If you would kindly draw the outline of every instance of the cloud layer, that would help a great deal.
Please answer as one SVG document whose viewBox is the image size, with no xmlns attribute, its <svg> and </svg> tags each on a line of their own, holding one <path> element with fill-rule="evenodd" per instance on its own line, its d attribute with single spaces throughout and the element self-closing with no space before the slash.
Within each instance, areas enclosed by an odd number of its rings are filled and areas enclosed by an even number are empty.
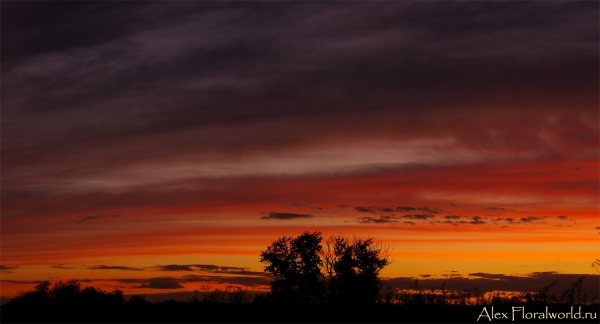
<svg viewBox="0 0 600 324">
<path fill-rule="evenodd" d="M 32 281 L 25 272 L 63 277 L 106 272 L 122 278 L 141 272 L 154 279 L 131 283 L 146 289 L 180 289 L 187 284 L 174 275 L 185 274 L 199 282 L 209 275 L 246 280 L 256 274 L 259 252 L 275 238 L 315 230 L 382 237 L 394 243 L 411 267 L 392 266 L 395 276 L 408 276 L 426 260 L 440 259 L 459 266 L 483 256 L 479 242 L 504 259 L 503 272 L 513 273 L 521 260 L 534 260 L 538 271 L 565 271 L 574 273 L 598 253 L 590 248 L 597 239 L 597 212 L 600 207 L 598 76 L 598 3 L 593 1 L 493 2 L 189 2 L 7 2 L 2 4 L 2 79 L 1 212 L 3 276 L 18 282 Z M 489 269 L 459 269 L 464 273 L 493 272 Z M 426 274 L 436 275 L 435 264 Z"/>
</svg>

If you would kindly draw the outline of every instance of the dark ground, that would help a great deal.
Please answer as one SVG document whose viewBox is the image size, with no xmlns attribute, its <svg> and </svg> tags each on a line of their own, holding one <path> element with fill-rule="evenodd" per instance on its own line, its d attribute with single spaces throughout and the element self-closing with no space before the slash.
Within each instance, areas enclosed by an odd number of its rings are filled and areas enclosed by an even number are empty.
<svg viewBox="0 0 600 324">
<path fill-rule="evenodd" d="M 217 322 L 221 323 L 234 322 L 309 322 L 366 323 L 485 323 L 489 322 L 532 323 L 598 323 L 598 304 L 581 306 L 582 317 L 588 311 L 596 315 L 596 319 L 565 319 L 543 320 L 523 319 L 518 311 L 513 322 L 512 318 L 511 305 L 495 306 L 492 314 L 491 306 L 487 306 L 487 311 L 492 317 L 497 314 L 498 319 L 488 319 L 483 311 L 484 306 L 454 305 L 428 305 L 424 306 L 384 304 L 335 306 L 329 305 L 288 305 L 269 303 L 251 303 L 243 304 L 198 302 L 184 302 L 170 301 L 155 303 L 144 301 L 117 303 L 110 305 L 83 304 L 75 302 L 67 303 L 48 303 L 44 305 L 25 305 L 7 304 L 0 307 L 2 323 L 19 322 L 140 322 L 148 323 L 169 322 Z M 570 313 L 572 305 L 554 304 L 548 306 L 550 312 L 563 312 Z M 540 312 L 545 313 L 545 306 L 525 306 L 526 313 Z M 573 313 L 577 313 L 580 306 L 575 306 Z M 502 319 L 502 313 L 506 313 L 507 318 Z"/>
</svg>

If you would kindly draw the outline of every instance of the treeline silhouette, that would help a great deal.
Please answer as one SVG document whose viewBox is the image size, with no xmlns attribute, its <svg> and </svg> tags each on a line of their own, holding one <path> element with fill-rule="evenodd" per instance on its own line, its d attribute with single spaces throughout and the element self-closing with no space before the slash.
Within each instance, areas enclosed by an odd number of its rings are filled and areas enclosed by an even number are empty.
<svg viewBox="0 0 600 324">
<path fill-rule="evenodd" d="M 547 306 L 554 312 L 569 312 L 573 306 L 576 312 L 581 306 L 581 312 L 596 314 L 595 318 L 581 319 L 576 323 L 597 323 L 598 301 L 589 301 L 582 295 L 578 295 L 579 287 L 584 283 L 582 278 L 563 294 L 555 295 L 548 294 L 549 285 L 536 292 L 508 297 L 500 295 L 482 296 L 472 296 L 467 292 L 459 294 L 441 289 L 394 293 L 389 291 L 381 296 L 375 303 L 357 304 L 308 303 L 279 301 L 267 298 L 265 294 L 255 295 L 250 291 L 239 288 L 221 290 L 217 289 L 191 298 L 186 302 L 171 300 L 153 303 L 146 300 L 144 295 L 134 295 L 126 299 L 119 289 L 108 292 L 92 287 L 82 288 L 78 281 L 57 282 L 53 286 L 48 282 L 38 285 L 31 291 L 20 293 L 8 303 L 0 307 L 0 319 L 1 323 L 24 322 L 165 322 L 395 322 L 447 323 L 488 322 L 487 317 L 477 321 L 484 307 L 495 307 L 495 311 L 509 312 L 512 307 L 525 306 L 528 312 L 544 312 Z M 516 321 L 517 322 L 564 323 L 565 319 L 537 320 Z"/>
<path fill-rule="evenodd" d="M 508 314 L 514 307 L 525 307 L 528 312 L 545 312 L 547 307 L 552 312 L 582 312 L 596 315 L 588 318 L 575 319 L 577 323 L 598 323 L 598 295 L 589 297 L 582 293 L 585 277 L 581 277 L 560 295 L 551 294 L 550 290 L 557 282 L 549 284 L 536 293 L 526 293 L 509 295 L 472 293 L 467 290 L 461 292 L 447 291 L 444 284 L 438 289 L 420 290 L 416 280 L 414 285 L 403 291 L 393 291 L 389 288 L 381 294 L 382 282 L 379 271 L 389 264 L 389 249 L 371 238 L 366 239 L 331 236 L 323 240 L 322 232 L 304 233 L 296 237 L 283 237 L 274 241 L 261 254 L 261 262 L 265 264 L 265 271 L 273 276 L 270 293 L 258 294 L 239 288 L 201 292 L 186 302 L 171 300 L 153 303 L 146 300 L 144 295 L 136 295 L 126 298 L 121 290 L 105 291 L 92 287 L 82 288 L 78 280 L 54 283 L 45 282 L 36 286 L 32 291 L 22 292 L 0 308 L 0 322 L 161 322 L 397 322 L 445 323 L 488 322 L 490 318 L 481 315 L 503 312 Z M 545 319 L 507 320 L 513 322 L 565 323 L 565 318 Z"/>
</svg>

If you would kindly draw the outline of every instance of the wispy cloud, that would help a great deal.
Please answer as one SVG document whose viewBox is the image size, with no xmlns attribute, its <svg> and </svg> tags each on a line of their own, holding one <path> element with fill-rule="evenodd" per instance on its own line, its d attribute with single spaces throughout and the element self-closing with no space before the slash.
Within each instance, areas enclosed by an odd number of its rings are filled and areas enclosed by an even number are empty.
<svg viewBox="0 0 600 324">
<path fill-rule="evenodd" d="M 108 218 L 112 218 L 121 217 L 121 215 L 94 215 L 92 216 L 82 216 L 78 217 L 75 221 L 72 221 L 77 224 L 81 224 L 85 222 L 102 219 Z"/>
<path fill-rule="evenodd" d="M 393 223 L 397 222 L 397 217 L 393 216 L 386 215 L 382 215 L 377 218 L 371 217 L 363 217 L 357 218 L 357 222 L 365 224 L 370 223 Z"/>
<path fill-rule="evenodd" d="M 217 273 L 233 273 L 237 274 L 250 273 L 255 274 L 255 272 L 248 271 L 248 268 L 237 267 L 223 266 L 200 264 L 188 264 L 184 265 L 173 264 L 169 265 L 160 265 L 154 266 L 161 271 L 207 271 Z"/>
<path fill-rule="evenodd" d="M 426 214 L 416 214 L 412 215 L 405 215 L 401 217 L 407 219 L 420 220 L 427 220 L 433 218 L 435 218 L 435 216 Z"/>
<path fill-rule="evenodd" d="M 57 265 L 52 265 L 51 267 L 55 269 L 74 269 L 76 268 L 70 267 L 68 267 L 61 264 Z"/>
<path fill-rule="evenodd" d="M 514 211 L 514 209 L 509 209 L 501 207 L 486 207 L 483 209 L 485 209 L 493 211 Z"/>
<path fill-rule="evenodd" d="M 95 265 L 97 266 L 92 266 L 88 267 L 88 269 L 93 270 L 118 270 L 137 271 L 141 271 L 145 269 L 141 268 L 138 268 L 125 266 L 115 265 L 117 266 L 101 265 Z"/>
<path fill-rule="evenodd" d="M 292 213 L 288 213 L 270 212 L 268 216 L 263 216 L 259 218 L 262 219 L 269 219 L 286 220 L 293 219 L 306 218 L 310 218 L 315 217 L 311 214 L 304 214 Z"/>
<path fill-rule="evenodd" d="M 400 206 L 355 206 L 354 209 L 359 212 L 366 213 L 384 213 L 405 212 L 418 211 L 430 214 L 436 214 L 443 210 L 442 209 L 431 207 L 422 207 Z"/>
<path fill-rule="evenodd" d="M 547 218 L 547 216 L 540 216 L 542 217 L 534 216 L 527 216 L 529 217 L 524 217 L 520 218 L 520 221 L 524 223 L 539 222 L 540 222 Z"/>
</svg>

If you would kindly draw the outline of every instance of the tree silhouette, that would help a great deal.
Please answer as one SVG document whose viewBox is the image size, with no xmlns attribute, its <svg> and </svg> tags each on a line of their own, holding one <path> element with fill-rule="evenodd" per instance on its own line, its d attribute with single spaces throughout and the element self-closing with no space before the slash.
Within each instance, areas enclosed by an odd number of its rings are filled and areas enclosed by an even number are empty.
<svg viewBox="0 0 600 324">
<path fill-rule="evenodd" d="M 323 240 L 321 232 L 315 232 L 313 233 L 305 232 L 296 238 L 288 237 L 283 237 L 276 240 L 261 253 L 261 258 L 260 262 L 266 263 L 265 271 L 273 274 L 275 278 L 271 283 L 271 289 L 274 300 L 313 303 L 323 301 L 324 296 L 323 292 L 325 284 L 320 270 L 322 263 L 320 256 L 322 253 L 322 247 L 319 243 Z"/>
<path fill-rule="evenodd" d="M 324 263 L 329 279 L 329 297 L 332 302 L 339 303 L 371 303 L 376 302 L 379 298 L 379 293 L 382 281 L 379 277 L 379 273 L 383 268 L 391 263 L 389 259 L 389 249 L 375 242 L 374 238 L 369 238 L 363 239 L 355 237 L 351 240 L 342 236 L 331 236 L 326 241 L 326 247 L 324 255 Z"/>
<path fill-rule="evenodd" d="M 358 238 L 349 239 L 342 236 L 332 236 L 326 240 L 326 250 L 321 244 L 323 237 L 321 232 L 316 231 L 312 233 L 305 232 L 297 237 L 283 237 L 273 241 L 261 255 L 261 262 L 266 263 L 265 271 L 270 273 L 275 277 L 271 283 L 271 293 L 274 300 L 314 303 L 330 302 L 335 303 L 373 303 L 378 300 L 381 283 L 379 272 L 390 263 L 388 250 L 375 242 L 373 238 L 362 239 Z"/>
</svg>

